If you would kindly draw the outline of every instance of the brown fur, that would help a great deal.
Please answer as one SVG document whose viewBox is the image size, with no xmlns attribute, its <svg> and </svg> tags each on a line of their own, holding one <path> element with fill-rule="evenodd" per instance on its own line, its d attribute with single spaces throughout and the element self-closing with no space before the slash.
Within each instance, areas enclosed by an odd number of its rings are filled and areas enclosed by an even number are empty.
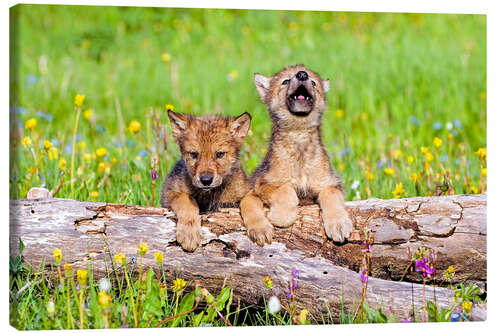
<svg viewBox="0 0 500 333">
<path fill-rule="evenodd" d="M 317 202 L 321 208 L 326 235 L 338 243 L 348 237 L 352 229 L 352 223 L 345 208 L 341 182 L 332 169 L 321 139 L 320 128 L 322 114 L 326 107 L 325 93 L 329 90 L 329 81 L 322 81 L 319 75 L 301 65 L 286 68 L 269 78 L 259 74 L 255 74 L 255 84 L 262 102 L 267 105 L 273 124 L 271 138 L 267 155 L 250 180 L 255 188 L 240 202 L 241 212 L 249 237 L 259 245 L 272 242 L 272 225 L 286 228 L 295 222 L 299 204 Z M 307 79 L 298 80 L 299 71 L 307 72 Z M 292 95 L 304 95 L 311 99 L 294 100 Z M 301 85 L 308 89 L 306 93 L 297 94 Z M 269 206 L 270 210 L 266 216 L 263 209 L 263 203 Z"/>
<path fill-rule="evenodd" d="M 177 214 L 177 240 L 185 250 L 193 251 L 198 247 L 201 241 L 201 233 L 200 212 L 215 211 L 220 206 L 229 206 L 236 205 L 251 188 L 248 180 L 239 160 L 239 152 L 250 126 L 250 116 L 247 112 L 235 118 L 223 118 L 215 116 L 199 117 L 190 116 L 168 111 L 174 137 L 179 145 L 182 156 L 166 179 L 162 190 L 161 201 L 162 206 L 170 208 Z M 212 177 L 211 184 L 205 185 L 202 181 L 203 177 Z"/>
</svg>

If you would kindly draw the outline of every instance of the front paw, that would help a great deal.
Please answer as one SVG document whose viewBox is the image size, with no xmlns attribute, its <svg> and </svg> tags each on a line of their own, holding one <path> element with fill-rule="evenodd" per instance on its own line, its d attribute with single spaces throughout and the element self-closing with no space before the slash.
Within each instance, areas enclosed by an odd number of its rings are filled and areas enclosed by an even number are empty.
<svg viewBox="0 0 500 333">
<path fill-rule="evenodd" d="M 270 209 L 267 216 L 272 225 L 279 227 L 288 227 L 292 225 L 296 221 L 298 212 L 298 205 L 291 205 L 287 206 L 283 205 L 271 205 Z"/>
<path fill-rule="evenodd" d="M 176 235 L 177 241 L 182 247 L 184 249 L 188 251 L 194 251 L 200 244 L 202 239 L 201 226 L 199 220 L 199 216 L 197 221 L 193 221 L 182 223 L 178 223 L 176 229 Z"/>
<path fill-rule="evenodd" d="M 271 244 L 272 242 L 273 227 L 268 221 L 264 219 L 247 227 L 247 233 L 250 239 L 258 245 L 263 247 L 266 243 Z"/>
<path fill-rule="evenodd" d="M 352 231 L 352 222 L 347 212 L 344 208 L 339 208 L 338 211 L 329 213 L 327 214 L 323 214 L 323 221 L 326 235 L 335 242 L 341 243 L 348 238 Z"/>
</svg>

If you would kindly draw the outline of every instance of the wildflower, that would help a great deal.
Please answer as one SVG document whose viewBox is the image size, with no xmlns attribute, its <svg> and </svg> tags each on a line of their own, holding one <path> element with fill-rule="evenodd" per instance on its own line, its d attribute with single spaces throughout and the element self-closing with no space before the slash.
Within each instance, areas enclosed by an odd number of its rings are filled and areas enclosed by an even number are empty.
<svg viewBox="0 0 500 333">
<path fill-rule="evenodd" d="M 426 278 L 431 276 L 435 271 L 431 263 L 430 265 L 427 257 L 423 257 L 422 259 L 418 259 L 415 263 L 415 268 L 417 272 L 422 272 L 423 277 Z"/>
<path fill-rule="evenodd" d="M 310 322 L 307 320 L 308 310 L 303 308 L 296 319 L 296 323 L 300 324 L 302 325 L 307 324 Z"/>
<path fill-rule="evenodd" d="M 430 162 L 434 160 L 434 156 L 433 154 L 429 152 L 430 153 L 426 153 L 425 156 L 427 162 Z"/>
<path fill-rule="evenodd" d="M 414 157 L 412 156 L 408 156 L 407 159 L 408 163 L 411 164 L 414 162 Z"/>
<path fill-rule="evenodd" d="M 141 243 L 138 248 L 137 250 L 140 255 L 145 255 L 147 253 L 148 249 L 148 247 L 146 243 Z"/>
<path fill-rule="evenodd" d="M 47 301 L 46 308 L 47 312 L 49 315 L 53 315 L 55 312 L 55 305 L 53 300 L 52 297 L 49 301 L 48 303 Z"/>
<path fill-rule="evenodd" d="M 487 159 L 487 149 L 485 148 L 479 148 L 475 153 L 479 158 L 481 160 L 486 161 Z"/>
<path fill-rule="evenodd" d="M 125 266 L 126 262 L 126 258 L 125 254 L 121 253 L 114 255 L 115 261 L 115 263 L 120 264 L 123 266 Z"/>
<path fill-rule="evenodd" d="M 35 118 L 32 118 L 28 119 L 25 123 L 25 129 L 29 130 L 33 130 L 36 126 L 37 124 L 37 120 Z"/>
<path fill-rule="evenodd" d="M 88 162 L 91 161 L 92 155 L 88 153 L 86 153 L 83 155 L 84 161 Z"/>
<path fill-rule="evenodd" d="M 228 77 L 227 77 L 229 81 L 233 81 L 238 78 L 239 73 L 237 73 L 239 72 L 233 69 L 228 75 Z"/>
<path fill-rule="evenodd" d="M 394 196 L 394 198 L 400 198 L 404 193 L 405 192 L 403 187 L 402 182 L 401 182 L 397 184 L 395 188 L 392 192 Z"/>
<path fill-rule="evenodd" d="M 93 114 L 94 114 L 92 109 L 86 109 L 83 113 L 83 115 L 86 120 L 91 120 L 89 119 L 93 118 Z"/>
<path fill-rule="evenodd" d="M 292 272 L 292 278 L 294 278 L 298 277 L 298 275 L 300 272 L 301 271 L 296 268 L 294 268 Z"/>
<path fill-rule="evenodd" d="M 86 285 L 88 277 L 88 270 L 77 270 L 77 277 L 78 283 L 82 286 Z"/>
<path fill-rule="evenodd" d="M 365 248 L 364 247 L 361 251 L 369 253 L 371 253 L 372 247 L 372 245 L 370 243 L 366 242 L 364 242 Z"/>
<path fill-rule="evenodd" d="M 158 175 L 155 169 L 151 169 L 151 179 L 154 180 L 158 178 Z"/>
<path fill-rule="evenodd" d="M 171 56 L 170 54 L 165 52 L 166 53 L 162 53 L 161 58 L 163 62 L 169 62 L 171 60 Z"/>
<path fill-rule="evenodd" d="M 424 146 L 422 146 L 420 150 L 421 150 L 421 153 L 425 155 L 425 154 L 429 153 L 429 148 Z"/>
<path fill-rule="evenodd" d="M 268 276 L 266 276 L 263 280 L 263 282 L 265 286 L 267 289 L 271 289 L 272 287 L 272 279 Z"/>
<path fill-rule="evenodd" d="M 32 140 L 28 137 L 24 137 L 26 138 L 23 138 L 21 142 L 24 147 L 28 147 L 31 146 L 32 142 Z"/>
<path fill-rule="evenodd" d="M 360 184 L 359 180 L 356 180 L 352 183 L 351 188 L 354 190 L 356 190 Z"/>
<path fill-rule="evenodd" d="M 359 273 L 359 274 L 362 284 L 366 284 L 368 280 L 368 270 L 367 272 L 366 268 L 363 268 Z"/>
<path fill-rule="evenodd" d="M 414 182 L 418 181 L 420 177 L 417 173 L 412 173 L 411 176 L 411 180 Z"/>
<path fill-rule="evenodd" d="M 476 186 L 471 186 L 470 188 L 472 192 L 472 193 L 476 194 L 480 193 L 480 191 L 478 187 Z"/>
<path fill-rule="evenodd" d="M 435 137 L 433 141 L 433 143 L 436 148 L 440 148 L 442 144 L 442 140 L 440 138 L 436 137 Z"/>
<path fill-rule="evenodd" d="M 98 287 L 100 291 L 108 293 L 111 288 L 111 281 L 107 278 L 101 278 L 98 282 Z"/>
<path fill-rule="evenodd" d="M 371 171 L 370 167 L 366 167 L 365 170 L 365 174 L 368 181 L 370 181 L 374 179 L 374 175 Z"/>
<path fill-rule="evenodd" d="M 186 285 L 186 284 L 185 280 L 180 278 L 176 278 L 173 282 L 172 289 L 173 291 L 178 293 L 182 291 Z"/>
<path fill-rule="evenodd" d="M 427 171 L 431 169 L 429 168 L 431 168 L 429 163 L 426 161 L 425 164 L 425 168 Z"/>
<path fill-rule="evenodd" d="M 110 305 L 111 303 L 111 297 L 108 293 L 104 291 L 100 291 L 98 295 L 98 303 L 102 306 L 106 307 Z"/>
<path fill-rule="evenodd" d="M 390 168 L 385 168 L 384 171 L 385 174 L 388 175 L 393 175 L 394 173 L 394 169 Z"/>
<path fill-rule="evenodd" d="M 108 163 L 100 162 L 98 165 L 98 171 L 101 172 L 106 172 L 108 173 L 110 171 L 111 165 Z"/>
<path fill-rule="evenodd" d="M 450 273 L 451 274 L 455 272 L 455 270 L 454 266 L 450 265 L 447 269 L 446 272 Z"/>
<path fill-rule="evenodd" d="M 113 157 L 111 160 L 112 163 L 115 164 L 116 164 L 118 160 L 117 159 L 116 157 Z"/>
<path fill-rule="evenodd" d="M 86 147 L 86 143 L 85 141 L 82 141 L 78 142 L 78 148 L 82 149 L 83 151 Z"/>
<path fill-rule="evenodd" d="M 73 272 L 73 268 L 71 264 L 67 263 L 64 265 L 64 269 L 66 273 L 66 276 L 72 276 Z"/>
<path fill-rule="evenodd" d="M 433 126 L 434 130 L 438 131 L 442 129 L 443 126 L 441 122 L 434 122 Z"/>
<path fill-rule="evenodd" d="M 128 130 L 129 128 L 130 133 L 134 134 L 138 133 L 141 127 L 141 126 L 140 122 L 136 121 L 137 120 L 132 120 L 129 125 Z"/>
<path fill-rule="evenodd" d="M 279 300 L 276 296 L 274 296 L 274 295 L 270 297 L 267 305 L 268 307 L 268 312 L 272 314 L 274 314 L 280 311 L 281 309 L 281 304 Z"/>
<path fill-rule="evenodd" d="M 103 157 L 107 155 L 107 149 L 103 147 L 99 148 L 95 151 L 96 156 L 101 157 Z"/>
<path fill-rule="evenodd" d="M 77 107 L 82 107 L 83 104 L 85 100 L 85 95 L 81 94 L 77 94 L 75 97 L 75 98 L 74 102 Z"/>
<path fill-rule="evenodd" d="M 460 317 L 460 314 L 456 313 L 452 313 L 450 316 L 451 322 L 457 322 Z"/>
<path fill-rule="evenodd" d="M 50 141 L 46 140 L 44 142 L 44 149 L 48 151 L 51 147 L 52 149 L 52 143 Z"/>
<path fill-rule="evenodd" d="M 450 131 L 453 129 L 453 124 L 451 122 L 447 122 L 446 124 L 446 128 L 449 132 Z"/>
<path fill-rule="evenodd" d="M 56 262 L 59 264 L 62 259 L 62 253 L 61 249 L 57 248 L 56 247 L 53 251 L 53 256 Z"/>
<path fill-rule="evenodd" d="M 174 111 L 175 107 L 173 105 L 167 104 L 166 103 L 165 107 L 167 111 L 170 110 L 170 111 Z"/>
<path fill-rule="evenodd" d="M 340 109 L 337 109 L 335 113 L 335 115 L 339 118 L 343 118 L 345 113 L 344 110 Z"/>
<path fill-rule="evenodd" d="M 155 255 L 154 256 L 156 261 L 159 266 L 161 266 L 163 261 L 164 255 L 163 257 L 163 253 L 157 252 L 153 254 Z"/>
<path fill-rule="evenodd" d="M 58 165 L 59 169 L 64 170 L 66 167 L 67 163 L 65 158 L 63 157 L 62 156 L 59 160 L 59 164 Z"/>
<path fill-rule="evenodd" d="M 465 313 L 469 313 L 471 310 L 472 306 L 472 302 L 470 301 L 464 301 L 462 304 L 462 308 Z"/>
<path fill-rule="evenodd" d="M 403 155 L 402 151 L 398 150 L 393 150 L 395 151 L 391 151 L 391 155 L 394 159 L 398 159 Z"/>
<path fill-rule="evenodd" d="M 485 177 L 487 177 L 487 168 L 481 168 L 481 175 Z"/>
</svg>

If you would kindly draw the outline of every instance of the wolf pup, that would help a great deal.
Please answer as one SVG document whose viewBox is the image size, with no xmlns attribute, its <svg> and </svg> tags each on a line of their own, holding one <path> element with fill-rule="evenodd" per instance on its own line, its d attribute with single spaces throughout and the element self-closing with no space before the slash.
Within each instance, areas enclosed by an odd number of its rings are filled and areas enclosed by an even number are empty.
<svg viewBox="0 0 500 333">
<path fill-rule="evenodd" d="M 320 127 L 322 114 L 326 107 L 325 93 L 329 90 L 329 80 L 323 81 L 318 74 L 301 65 L 296 65 L 284 69 L 272 77 L 255 74 L 254 81 L 262 102 L 267 105 L 272 121 L 272 132 L 267 154 L 251 178 L 254 189 L 240 202 L 241 214 L 249 236 L 253 241 L 262 246 L 272 242 L 272 226 L 287 227 L 293 224 L 297 217 L 298 205 L 315 202 L 320 205 L 326 235 L 336 242 L 341 242 L 351 234 L 352 223 L 344 205 L 344 197 L 341 182 L 332 169 L 321 140 Z M 263 203 L 270 207 L 266 218 Z"/>
<path fill-rule="evenodd" d="M 176 237 L 178 242 L 185 250 L 194 251 L 199 245 L 202 239 L 201 230 L 200 212 L 212 211 L 223 205 L 228 206 L 236 204 L 252 189 L 239 160 L 239 152 L 250 127 L 251 117 L 247 112 L 237 117 L 222 118 L 217 116 L 196 117 L 168 111 L 173 135 L 180 148 L 182 157 L 176 164 L 166 179 L 161 194 L 161 206 L 173 209 L 177 217 Z"/>
</svg>

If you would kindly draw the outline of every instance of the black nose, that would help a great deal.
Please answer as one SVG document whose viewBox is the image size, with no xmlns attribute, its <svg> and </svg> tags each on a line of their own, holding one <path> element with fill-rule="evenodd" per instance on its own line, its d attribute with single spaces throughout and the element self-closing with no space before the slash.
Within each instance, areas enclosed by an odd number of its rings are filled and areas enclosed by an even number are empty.
<svg viewBox="0 0 500 333">
<path fill-rule="evenodd" d="M 308 75 L 307 72 L 303 71 L 299 71 L 298 73 L 297 71 L 296 78 L 300 81 L 304 81 L 308 79 Z"/>
<path fill-rule="evenodd" d="M 205 186 L 209 186 L 212 182 L 213 180 L 213 176 L 210 174 L 201 174 L 199 180 L 200 178 L 200 182 Z"/>
</svg>

